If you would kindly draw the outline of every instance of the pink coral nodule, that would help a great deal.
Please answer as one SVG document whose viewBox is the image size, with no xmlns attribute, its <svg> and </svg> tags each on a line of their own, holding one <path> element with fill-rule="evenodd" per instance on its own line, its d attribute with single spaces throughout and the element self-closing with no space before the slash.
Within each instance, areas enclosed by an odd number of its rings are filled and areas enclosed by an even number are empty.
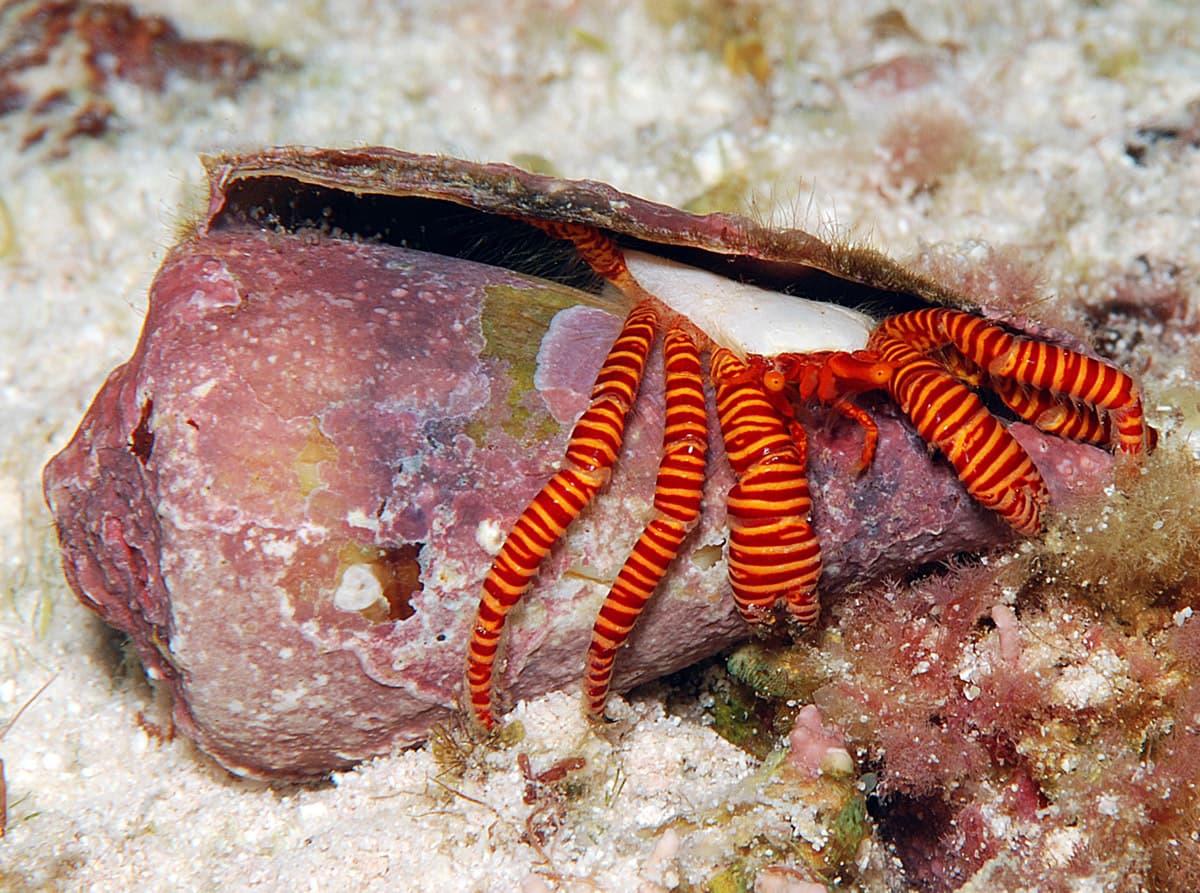
<svg viewBox="0 0 1200 893">
<path fill-rule="evenodd" d="M 849 775 L 855 770 L 854 762 L 847 748 L 844 735 L 839 731 L 826 726 L 819 708 L 808 704 L 800 710 L 788 738 L 790 762 L 797 770 L 808 773 L 814 778 L 824 774 L 833 775 Z"/>
</svg>

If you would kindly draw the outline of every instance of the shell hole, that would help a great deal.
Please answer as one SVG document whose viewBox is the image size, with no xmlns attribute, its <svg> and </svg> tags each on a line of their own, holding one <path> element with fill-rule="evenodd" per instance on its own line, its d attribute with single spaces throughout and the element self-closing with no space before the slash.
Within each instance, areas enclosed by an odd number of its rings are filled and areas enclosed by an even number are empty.
<svg viewBox="0 0 1200 893">
<path fill-rule="evenodd" d="M 151 399 L 147 399 L 142 407 L 138 424 L 130 435 L 128 446 L 133 455 L 137 457 L 143 466 L 147 464 L 152 454 L 155 437 L 149 426 L 149 421 L 154 403 Z"/>
<path fill-rule="evenodd" d="M 364 599 L 360 593 L 350 594 L 344 609 L 356 610 L 367 620 L 373 623 L 403 621 L 417 613 L 411 599 L 423 590 L 419 557 L 423 543 L 416 542 L 390 546 L 348 544 L 341 551 L 338 576 L 339 586 L 348 581 L 350 568 L 354 568 L 360 575 L 364 569 L 371 575 L 365 581 L 371 585 L 362 588 L 368 595 Z M 369 590 L 374 590 L 375 598 L 370 597 Z M 353 600 L 362 598 L 356 605 Z"/>
</svg>

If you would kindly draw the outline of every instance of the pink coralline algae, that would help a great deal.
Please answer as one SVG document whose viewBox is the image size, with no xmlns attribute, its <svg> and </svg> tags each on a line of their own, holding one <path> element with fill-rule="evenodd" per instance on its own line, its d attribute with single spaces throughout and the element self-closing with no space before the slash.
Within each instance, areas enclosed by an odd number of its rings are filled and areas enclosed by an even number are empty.
<svg viewBox="0 0 1200 893">
<path fill-rule="evenodd" d="M 255 155 L 214 166 L 211 214 L 167 258 L 153 286 L 143 334 L 132 358 L 109 377 L 69 445 L 47 467 L 44 487 L 58 527 L 67 579 L 84 604 L 130 637 L 149 673 L 171 691 L 176 726 L 235 773 L 276 778 L 311 778 L 417 741 L 460 708 L 464 651 L 481 583 L 499 539 L 554 468 L 621 317 L 613 301 L 582 290 L 577 267 L 556 279 L 555 243 L 488 208 L 548 191 L 538 178 L 509 169 L 373 150 L 373 156 L 312 152 L 272 179 L 279 158 Z M 1010 537 L 1003 525 L 972 503 L 955 477 L 883 400 L 865 400 L 881 427 L 877 457 L 867 474 L 854 476 L 862 435 L 855 424 L 816 414 L 810 456 L 815 526 L 825 554 L 825 596 L 965 551 L 988 548 Z M 501 689 L 512 701 L 577 684 L 594 614 L 649 509 L 661 435 L 662 367 L 652 365 L 611 486 L 557 549 L 508 627 Z M 624 690 L 722 650 L 749 633 L 732 608 L 723 560 L 724 496 L 732 481 L 715 429 L 704 515 L 617 664 L 616 690 Z M 575 208 L 584 194 L 608 214 L 616 196 L 639 233 L 728 231 L 736 217 L 694 217 L 584 183 L 571 185 Z M 1056 503 L 1108 471 L 1108 457 L 1096 449 L 1052 440 L 1054 460 L 1043 467 Z M 544 248 L 539 279 L 508 269 L 480 235 L 488 226 L 522 234 L 514 254 L 529 258 L 532 243 Z M 1018 434 L 1034 454 L 1050 450 L 1043 436 L 1025 427 Z M 388 167 L 399 186 L 382 187 L 363 159 Z M 483 244 L 482 263 L 448 249 Z M 475 190 L 482 197 L 468 205 L 453 190 Z"/>
<path fill-rule="evenodd" d="M 826 772 L 838 772 L 848 774 L 853 771 L 853 761 L 847 749 L 844 736 L 824 724 L 820 710 L 811 704 L 798 711 L 793 728 L 789 735 L 789 756 L 795 768 L 816 777 Z"/>
</svg>

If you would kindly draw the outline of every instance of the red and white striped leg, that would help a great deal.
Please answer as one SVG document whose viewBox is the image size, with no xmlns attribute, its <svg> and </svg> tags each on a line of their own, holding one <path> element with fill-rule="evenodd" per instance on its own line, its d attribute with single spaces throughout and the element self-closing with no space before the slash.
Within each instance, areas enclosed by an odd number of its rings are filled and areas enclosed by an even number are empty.
<svg viewBox="0 0 1200 893">
<path fill-rule="evenodd" d="M 622 442 L 627 416 L 636 401 L 646 362 L 658 330 L 658 311 L 627 268 L 621 250 L 612 239 L 593 227 L 527 220 L 554 237 L 572 241 L 583 259 L 597 272 L 636 301 L 594 382 L 589 406 L 574 427 L 566 452 L 565 466 L 550 479 L 517 520 L 491 566 L 485 581 L 468 649 L 466 674 L 473 714 L 485 729 L 495 725 L 491 705 L 495 662 L 507 613 L 523 596 L 548 553 L 609 478 Z"/>
<path fill-rule="evenodd" d="M 644 529 L 600 609 L 592 634 L 583 689 L 588 713 L 597 718 L 602 716 L 610 685 L 615 656 L 677 554 L 681 544 L 700 516 L 707 446 L 706 411 L 701 360 L 694 340 L 681 329 L 671 328 L 664 338 L 665 370 L 665 416 L 662 457 L 656 481 L 654 502 L 655 516 Z"/>
<path fill-rule="evenodd" d="M 1131 377 L 1105 362 L 1059 346 L 1016 335 L 975 315 L 947 308 L 931 308 L 884 319 L 872 337 L 896 337 L 925 354 L 949 348 L 979 370 L 986 380 L 982 384 L 995 390 L 1015 412 L 1042 430 L 1076 439 L 1110 445 L 1130 454 L 1138 454 L 1154 446 L 1155 432 L 1147 425 L 1138 387 Z"/>
<path fill-rule="evenodd" d="M 995 379 L 990 381 L 990 387 L 1016 415 L 1045 432 L 1073 440 L 1107 447 L 1114 442 L 1112 416 L 1092 406 L 1077 403 L 1067 397 L 1049 391 L 1035 390 L 1008 379 Z"/>
<path fill-rule="evenodd" d="M 567 447 L 565 467 L 555 474 L 521 514 L 495 558 L 485 581 L 468 649 L 467 676 L 473 712 L 485 729 L 495 725 L 491 705 L 493 669 L 506 615 L 523 596 L 546 555 L 609 478 L 623 439 L 627 413 L 633 407 L 657 326 L 657 311 L 650 305 L 639 305 L 630 313 L 595 382 L 589 407 L 577 422 Z"/>
<path fill-rule="evenodd" d="M 886 387 L 894 400 L 914 424 L 921 437 L 944 453 L 973 499 L 997 513 L 1021 534 L 1033 535 L 1041 531 L 1041 514 L 1048 501 L 1048 492 L 1042 476 L 1022 446 L 984 406 L 979 398 L 942 366 L 923 355 L 906 342 L 878 331 L 871 336 L 871 347 L 896 369 Z"/>
<path fill-rule="evenodd" d="M 809 523 L 811 501 L 806 475 L 806 445 L 801 427 L 789 433 L 764 391 L 760 379 L 730 351 L 720 347 L 712 353 L 711 367 L 716 389 L 717 409 L 729 460 L 738 479 L 728 498 L 729 542 L 727 560 L 735 602 L 743 618 L 752 623 L 771 623 L 775 603 L 782 597 L 791 616 L 802 625 L 814 624 L 819 614 L 816 586 L 821 570 L 820 545 Z"/>
</svg>

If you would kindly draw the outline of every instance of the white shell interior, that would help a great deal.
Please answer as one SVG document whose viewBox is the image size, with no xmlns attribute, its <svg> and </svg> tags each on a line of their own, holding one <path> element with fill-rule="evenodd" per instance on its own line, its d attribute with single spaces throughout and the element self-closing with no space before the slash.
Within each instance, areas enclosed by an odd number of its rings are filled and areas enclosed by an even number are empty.
<svg viewBox="0 0 1200 893">
<path fill-rule="evenodd" d="M 663 258 L 635 251 L 625 251 L 625 258 L 629 269 L 647 291 L 687 318 L 715 342 L 741 355 L 756 354 L 767 356 L 790 352 L 800 353 L 827 350 L 853 351 L 864 347 L 875 322 L 869 315 L 837 305 L 819 302 L 761 288 Z"/>
</svg>

